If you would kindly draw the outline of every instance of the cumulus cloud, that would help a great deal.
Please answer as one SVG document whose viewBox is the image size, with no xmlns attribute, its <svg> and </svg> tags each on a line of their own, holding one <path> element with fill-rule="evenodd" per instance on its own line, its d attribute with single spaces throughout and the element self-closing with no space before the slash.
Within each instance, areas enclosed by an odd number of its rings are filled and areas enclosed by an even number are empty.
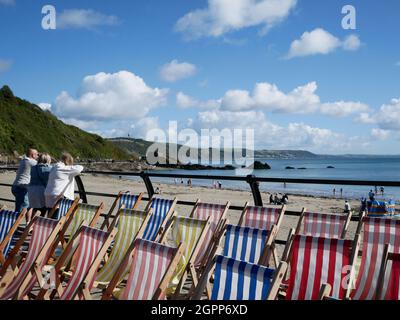
<svg viewBox="0 0 400 320">
<path fill-rule="evenodd" d="M 227 33 L 250 27 L 260 26 L 263 32 L 285 19 L 296 6 L 297 0 L 208 0 L 208 6 L 203 9 L 198 9 L 190 12 L 179 19 L 175 26 L 175 30 L 184 34 L 189 39 L 197 39 L 203 37 L 219 37 Z"/>
<path fill-rule="evenodd" d="M 57 16 L 57 28 L 66 29 L 71 28 L 94 29 L 101 26 L 112 26 L 120 24 L 120 20 L 117 16 L 111 15 L 106 15 L 91 9 L 67 9 Z"/>
<path fill-rule="evenodd" d="M 38 106 L 44 111 L 52 110 L 51 109 L 52 105 L 49 103 L 38 103 Z"/>
<path fill-rule="evenodd" d="M 186 109 L 195 107 L 199 108 L 208 109 L 214 109 L 219 107 L 221 103 L 220 100 L 209 100 L 204 102 L 200 101 L 197 100 L 187 95 L 182 92 L 178 92 L 176 96 L 176 103 L 179 108 Z"/>
<path fill-rule="evenodd" d="M 63 92 L 57 97 L 53 106 L 55 114 L 65 118 L 78 118 L 84 120 L 114 120 L 130 118 L 139 119 L 144 117 L 153 109 L 165 105 L 167 100 L 168 89 L 152 88 L 145 83 L 143 79 L 133 73 L 126 71 L 122 71 L 115 73 L 105 73 L 103 72 L 85 77 L 83 80 L 77 97 L 73 97 L 67 92 Z"/>
<path fill-rule="evenodd" d="M 354 120 L 357 122 L 368 124 L 375 124 L 379 126 L 379 128 L 385 130 L 400 131 L 400 98 L 398 99 L 393 99 L 387 104 L 382 105 L 378 111 L 372 114 L 367 113 L 363 113 Z"/>
<path fill-rule="evenodd" d="M 173 82 L 193 76 L 196 72 L 197 70 L 196 66 L 192 64 L 187 62 L 183 62 L 181 63 L 177 60 L 172 60 L 172 61 L 166 64 L 161 68 L 160 75 L 163 80 L 167 82 Z"/>
<path fill-rule="evenodd" d="M 0 72 L 4 72 L 10 69 L 13 63 L 13 61 L 12 60 L 4 59 L 0 59 Z"/>
<path fill-rule="evenodd" d="M 297 57 L 301 57 L 320 54 L 325 55 L 331 53 L 339 48 L 349 51 L 354 51 L 358 50 L 361 45 L 361 41 L 357 35 L 351 35 L 347 37 L 342 41 L 330 33 L 325 30 L 321 28 L 317 28 L 312 31 L 308 32 L 304 32 L 300 39 L 294 40 L 291 45 L 289 52 L 285 58 L 289 59 Z"/>
<path fill-rule="evenodd" d="M 319 112 L 331 116 L 340 117 L 344 117 L 354 113 L 369 111 L 369 106 L 359 102 L 347 102 L 343 101 L 322 103 L 320 98 L 316 93 L 318 87 L 316 81 L 298 87 L 287 93 L 280 90 L 276 85 L 268 83 L 257 83 L 252 93 L 245 90 L 233 90 L 227 91 L 221 100 L 221 110 L 240 111 L 258 109 L 280 113 L 294 113 L 302 114 Z"/>
<path fill-rule="evenodd" d="M 386 130 L 375 128 L 371 130 L 371 137 L 378 140 L 386 140 L 390 138 L 391 132 L 392 131 Z"/>
</svg>

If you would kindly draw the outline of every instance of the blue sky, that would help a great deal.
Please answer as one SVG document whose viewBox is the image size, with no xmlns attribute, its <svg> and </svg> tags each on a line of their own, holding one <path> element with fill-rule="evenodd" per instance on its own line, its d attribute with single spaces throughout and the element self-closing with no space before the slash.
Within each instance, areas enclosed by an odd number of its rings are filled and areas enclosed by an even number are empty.
<svg viewBox="0 0 400 320">
<path fill-rule="evenodd" d="M 64 121 L 107 137 L 125 135 L 145 137 L 151 128 L 166 129 L 170 120 L 178 121 L 180 129 L 192 128 L 198 131 L 203 128 L 255 128 L 256 148 L 285 149 L 305 149 L 320 153 L 362 153 L 397 154 L 400 146 L 400 47 L 398 39 L 400 2 L 395 0 L 376 1 L 258 0 L 225 0 L 79 1 L 52 1 L 0 0 L 0 27 L 3 33 L 0 48 L 0 85 L 8 84 L 18 96 L 47 107 Z M 57 30 L 45 30 L 41 27 L 42 7 L 48 3 L 56 8 Z M 357 30 L 343 30 L 341 9 L 345 5 L 352 5 L 356 8 Z"/>
</svg>

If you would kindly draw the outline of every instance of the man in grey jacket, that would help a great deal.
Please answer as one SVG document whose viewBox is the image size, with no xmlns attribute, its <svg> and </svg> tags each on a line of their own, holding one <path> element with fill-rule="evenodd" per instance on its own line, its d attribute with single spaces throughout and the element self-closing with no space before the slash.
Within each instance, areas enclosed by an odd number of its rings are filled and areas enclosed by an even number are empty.
<svg viewBox="0 0 400 320">
<path fill-rule="evenodd" d="M 12 192 L 15 197 L 16 202 L 15 205 L 15 212 L 21 212 L 25 208 L 29 208 L 28 191 L 28 186 L 30 182 L 31 176 L 31 167 L 36 165 L 37 163 L 36 159 L 38 158 L 38 151 L 32 148 L 29 148 L 26 153 L 20 161 L 15 180 L 12 187 Z"/>
</svg>

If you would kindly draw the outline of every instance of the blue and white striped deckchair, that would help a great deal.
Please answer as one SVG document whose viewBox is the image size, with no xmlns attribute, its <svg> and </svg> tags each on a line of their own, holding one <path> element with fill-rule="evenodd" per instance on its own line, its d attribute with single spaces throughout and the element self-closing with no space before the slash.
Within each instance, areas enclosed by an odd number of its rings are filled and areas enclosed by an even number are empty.
<svg viewBox="0 0 400 320">
<path fill-rule="evenodd" d="M 223 248 L 223 255 L 227 257 L 235 259 L 252 263 L 259 263 L 266 245 L 269 234 L 271 233 L 266 230 L 262 230 L 253 228 L 236 226 L 232 225 L 227 225 L 226 227 L 224 247 Z"/>
<path fill-rule="evenodd" d="M 152 214 L 144 232 L 143 239 L 150 241 L 156 241 L 158 235 L 160 235 L 164 228 L 166 224 L 172 215 L 174 211 L 175 206 L 177 202 L 176 198 L 172 200 L 168 199 L 156 198 L 152 198 L 147 208 L 147 211 L 151 206 L 152 210 Z"/>
<path fill-rule="evenodd" d="M 275 279 L 277 279 L 277 272 L 283 274 L 286 270 L 286 263 L 283 262 L 281 267 L 277 270 L 272 269 L 262 266 L 218 255 L 203 274 L 193 299 L 200 299 L 204 291 L 204 287 L 208 281 L 211 272 L 215 267 L 215 273 L 214 282 L 211 295 L 211 300 L 265 300 L 270 297 L 271 290 L 274 286 Z"/>
<path fill-rule="evenodd" d="M 59 220 L 62 218 L 60 217 L 66 216 L 68 212 L 73 205 L 77 199 L 73 200 L 67 199 L 61 199 L 59 203 L 59 207 L 55 217 L 53 217 L 54 219 Z"/>
<path fill-rule="evenodd" d="M 13 236 L 15 231 L 26 213 L 26 209 L 22 210 L 21 213 L 2 209 L 0 212 L 0 263 L 3 265 L 9 252 Z"/>
<path fill-rule="evenodd" d="M 143 192 L 138 195 L 133 195 L 129 193 L 131 192 L 126 192 L 120 191 L 122 192 L 119 192 L 112 205 L 109 211 L 105 217 L 100 229 L 104 229 L 105 227 L 109 228 L 112 223 L 110 220 L 115 209 L 117 206 L 117 214 L 119 211 L 122 207 L 125 209 L 132 210 L 137 208 L 143 196 Z"/>
</svg>

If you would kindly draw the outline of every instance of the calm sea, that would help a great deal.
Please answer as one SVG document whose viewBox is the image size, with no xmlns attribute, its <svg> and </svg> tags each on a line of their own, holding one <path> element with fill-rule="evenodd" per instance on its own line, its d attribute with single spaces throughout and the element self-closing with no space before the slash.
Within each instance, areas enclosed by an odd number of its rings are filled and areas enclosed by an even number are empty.
<svg viewBox="0 0 400 320">
<path fill-rule="evenodd" d="M 263 162 L 267 162 L 272 168 L 271 170 L 255 170 L 254 174 L 261 177 L 315 179 L 338 179 L 361 180 L 369 180 L 400 181 L 400 158 L 389 157 L 385 158 L 381 157 L 377 158 L 361 158 L 353 157 L 351 158 L 336 158 L 301 160 L 283 160 L 257 159 Z M 263 191 L 269 191 L 285 193 L 327 196 L 333 196 L 333 189 L 335 188 L 337 197 L 341 196 L 341 188 L 343 197 L 356 199 L 367 195 L 370 189 L 375 189 L 375 186 L 365 187 L 361 186 L 343 186 L 292 184 L 287 184 L 286 187 L 282 184 L 261 183 L 259 188 Z M 164 173 L 211 175 L 220 175 L 224 176 L 235 175 L 235 171 L 217 170 L 203 170 L 199 171 L 179 170 L 165 170 Z M 379 195 L 378 199 L 392 200 L 400 201 L 400 188 L 395 188 L 385 187 L 383 196 Z M 239 182 L 225 181 L 221 180 L 223 188 L 250 190 L 247 184 L 243 182 Z M 210 180 L 198 180 L 194 179 L 191 184 L 211 187 L 214 182 Z M 175 183 L 174 179 L 152 179 L 154 182 Z M 295 170 L 285 170 L 287 166 L 295 167 Z M 327 166 L 334 166 L 334 169 L 328 169 Z M 299 170 L 296 168 L 306 168 L 306 170 Z M 176 182 L 180 185 L 180 180 Z M 184 184 L 188 182 L 185 179 Z"/>
</svg>

